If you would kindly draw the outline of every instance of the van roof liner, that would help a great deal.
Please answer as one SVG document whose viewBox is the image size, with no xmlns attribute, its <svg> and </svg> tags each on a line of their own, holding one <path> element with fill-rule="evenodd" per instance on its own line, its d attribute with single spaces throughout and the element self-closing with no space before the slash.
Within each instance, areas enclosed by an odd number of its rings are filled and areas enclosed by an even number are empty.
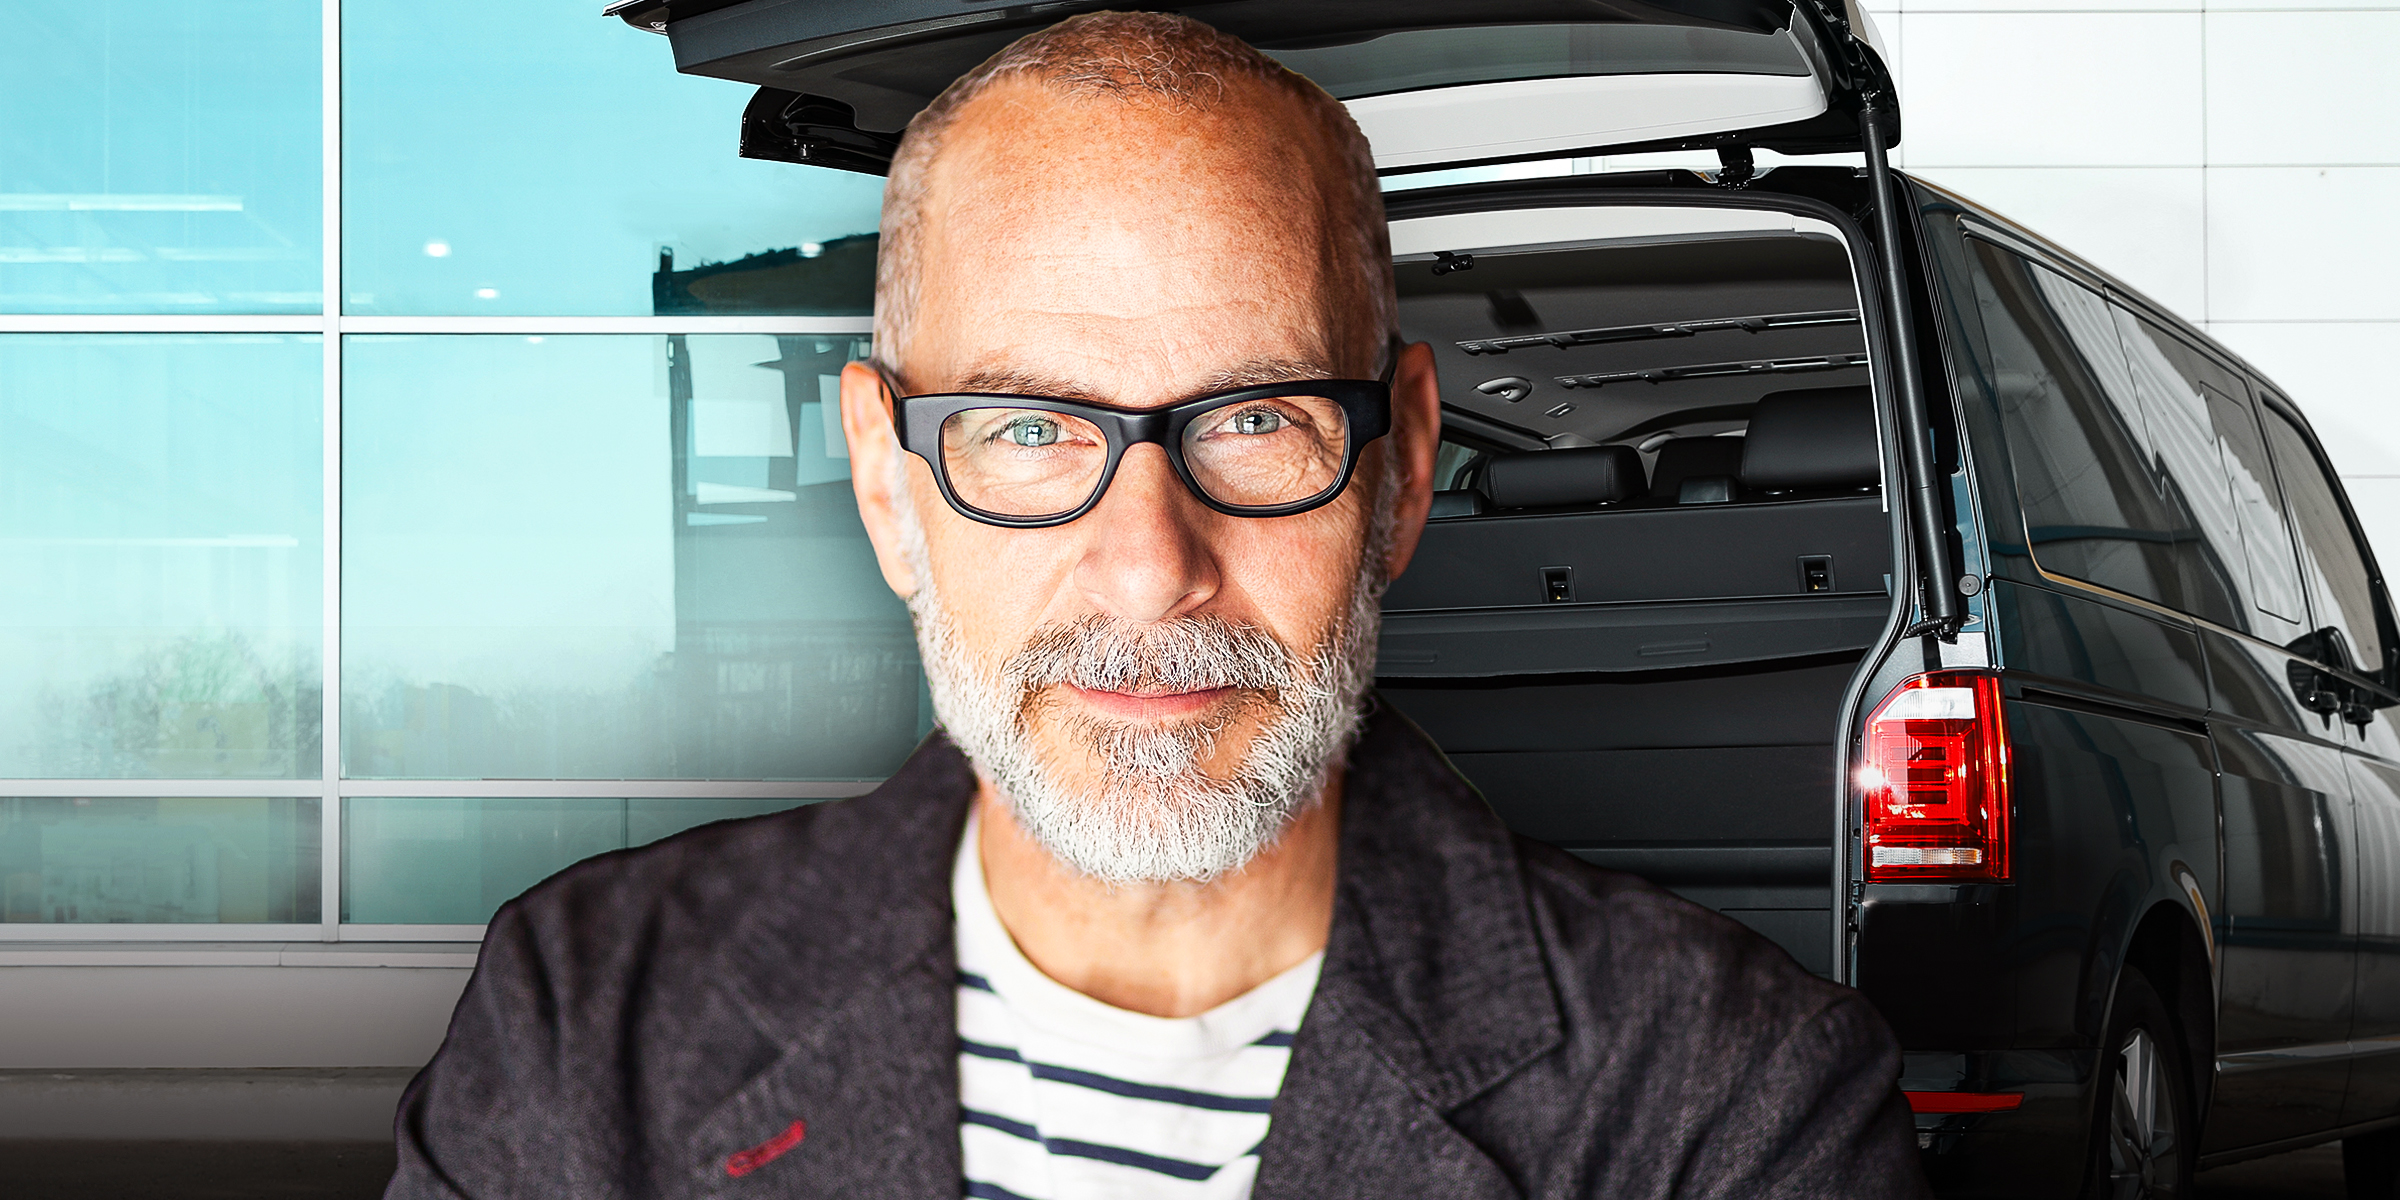
<svg viewBox="0 0 2400 1200">
<path fill-rule="evenodd" d="M 1704 148 L 1764 148 L 1792 155 L 1861 150 L 1860 111 L 1870 97 L 1878 97 L 1889 144 L 1899 140 L 1890 77 L 1870 22 L 1853 0 L 1383 0 L 1197 0 L 1137 7 L 1180 12 L 1243 38 L 1316 82 L 1351 107 L 1386 173 L 1568 155 Z M 677 70 L 760 85 L 742 118 L 741 154 L 881 174 L 910 119 L 948 84 L 1018 37 L 1077 13 L 1130 6 L 1119 0 L 1077 0 L 1008 4 L 953 0 L 617 0 L 606 13 L 670 38 Z"/>
</svg>

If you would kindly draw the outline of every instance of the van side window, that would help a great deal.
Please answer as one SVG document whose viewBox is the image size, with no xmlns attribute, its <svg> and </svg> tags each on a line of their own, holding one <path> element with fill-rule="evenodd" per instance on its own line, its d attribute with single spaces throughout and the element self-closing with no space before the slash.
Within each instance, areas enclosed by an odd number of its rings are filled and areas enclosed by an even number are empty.
<svg viewBox="0 0 2400 1200">
<path fill-rule="evenodd" d="M 2125 372 L 2122 349 L 2105 301 L 2098 294 L 1994 244 L 1969 239 L 1977 263 L 1976 290 L 1992 359 L 1992 375 L 2033 556 L 2049 571 L 2191 612 L 2193 593 L 2179 548 L 2199 536 L 2190 517 L 2153 486 L 2143 447 L 2149 437 Z"/>
<path fill-rule="evenodd" d="M 2159 325 L 2112 304 L 2134 385 L 2144 407 L 2154 484 L 2164 502 L 2189 515 L 2200 537 L 2177 547 L 2196 603 L 2185 610 L 2281 642 L 2299 631 L 2283 624 L 2300 620 L 2288 536 L 2283 536 L 2270 473 L 2262 496 L 2284 548 L 2279 559 L 2264 529 L 2248 532 L 2262 560 L 2254 562 L 2245 540 L 2240 484 L 2227 481 L 2239 468 L 2220 440 L 2249 431 L 2252 443 L 2257 437 L 2246 407 L 2230 399 L 2246 393 L 2242 378 Z M 2249 619 L 2254 609 L 2281 618 L 2273 622 Z M 2224 405 L 2234 408 L 2222 421 L 2214 410 Z"/>
<path fill-rule="evenodd" d="M 2331 665 L 2373 673 L 2385 667 L 2385 654 L 2374 605 L 2370 576 L 2341 503 L 2338 487 L 2302 432 L 2284 415 L 2267 406 L 2261 415 L 2299 544 L 2300 565 L 2314 625 L 2319 629 L 2306 640 L 2315 644 L 2295 647 Z M 2347 645 L 2331 645 L 2323 633 L 2333 629 Z"/>
<path fill-rule="evenodd" d="M 2208 399 L 2246 549 L 2253 602 L 2259 610 L 2297 626 L 2306 621 L 2306 611 L 2291 536 L 2269 454 L 2253 410 L 2240 389 L 2228 394 L 2210 387 Z"/>
<path fill-rule="evenodd" d="M 1461 477 L 1461 472 L 1481 455 L 1472 447 L 1445 439 L 1439 443 L 1433 476 L 1435 490 L 1445 490 L 1462 488 L 1470 485 L 1471 479 Z"/>
</svg>

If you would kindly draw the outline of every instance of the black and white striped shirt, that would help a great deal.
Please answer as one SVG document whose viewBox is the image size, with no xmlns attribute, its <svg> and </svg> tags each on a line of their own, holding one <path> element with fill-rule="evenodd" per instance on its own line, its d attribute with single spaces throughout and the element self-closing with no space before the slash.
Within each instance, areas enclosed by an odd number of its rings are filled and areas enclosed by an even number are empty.
<svg viewBox="0 0 2400 1200">
<path fill-rule="evenodd" d="M 1312 996 L 1323 956 L 1314 956 L 1255 989 L 1199 1016 L 1171 1020 L 1118 1009 L 1071 990 L 1040 973 L 1015 946 L 990 907 L 971 820 L 955 864 L 953 891 L 960 970 L 958 1005 L 965 1195 L 980 1200 L 1090 1200 L 1138 1197 L 1244 1200 L 1249 1194 L 1296 1028 Z"/>
</svg>

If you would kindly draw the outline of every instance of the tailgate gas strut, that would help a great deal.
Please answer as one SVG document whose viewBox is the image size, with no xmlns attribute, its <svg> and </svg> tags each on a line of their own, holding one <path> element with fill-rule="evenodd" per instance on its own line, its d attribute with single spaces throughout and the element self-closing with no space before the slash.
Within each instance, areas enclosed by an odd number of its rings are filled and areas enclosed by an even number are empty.
<svg viewBox="0 0 2400 1200">
<path fill-rule="evenodd" d="M 1917 588 L 1921 619 L 1902 636 L 1938 635 L 1953 641 L 1963 619 L 1931 445 L 1925 389 L 1915 333 L 1901 235 L 1897 188 L 1888 164 L 1884 136 L 1883 96 L 1871 94 L 1858 116 L 1875 212 L 1875 226 L 1893 350 L 1893 376 L 1900 392 L 1895 406 L 1906 491 L 1906 509 L 1918 559 Z"/>
</svg>

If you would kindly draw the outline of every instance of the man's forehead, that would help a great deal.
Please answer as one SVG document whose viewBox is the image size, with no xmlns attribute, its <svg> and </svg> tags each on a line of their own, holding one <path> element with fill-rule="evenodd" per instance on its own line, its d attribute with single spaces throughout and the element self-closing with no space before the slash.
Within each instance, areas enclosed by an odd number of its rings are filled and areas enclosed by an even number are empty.
<svg viewBox="0 0 2400 1200">
<path fill-rule="evenodd" d="M 998 86 L 973 102 L 945 137 L 928 177 L 909 355 L 919 389 L 1048 395 L 1141 407 L 1256 383 L 1338 376 L 1330 269 L 1337 260 L 1321 170 L 1278 147 L 1256 147 L 1256 106 L 1289 103 L 1274 96 L 1228 96 L 1223 104 L 1192 111 L 1064 95 L 1035 83 Z"/>
<path fill-rule="evenodd" d="M 1248 238 L 1268 252 L 1305 257 L 1326 238 L 1327 198 L 1336 182 L 1323 158 L 1303 152 L 1304 136 L 1261 137 L 1260 129 L 1288 127 L 1290 100 L 1255 87 L 1233 87 L 1221 101 L 1203 108 L 1065 94 L 1037 83 L 1016 81 L 996 85 L 970 102 L 946 131 L 924 175 L 924 217 L 932 231 L 956 226 L 955 250 L 971 239 L 1047 236 L 1072 229 L 1080 240 L 1142 235 L 1095 251 L 1109 253 Z"/>
<path fill-rule="evenodd" d="M 1069 365 L 1045 365 L 1005 352 L 979 355 L 951 385 L 958 391 L 1033 395 L 1134 407 L 1158 406 L 1224 390 L 1299 379 L 1330 378 L 1336 372 L 1324 356 L 1251 355 L 1216 364 L 1195 364 L 1193 369 L 1177 372 L 1172 395 L 1123 396 L 1119 386 L 1092 370 Z"/>
</svg>

